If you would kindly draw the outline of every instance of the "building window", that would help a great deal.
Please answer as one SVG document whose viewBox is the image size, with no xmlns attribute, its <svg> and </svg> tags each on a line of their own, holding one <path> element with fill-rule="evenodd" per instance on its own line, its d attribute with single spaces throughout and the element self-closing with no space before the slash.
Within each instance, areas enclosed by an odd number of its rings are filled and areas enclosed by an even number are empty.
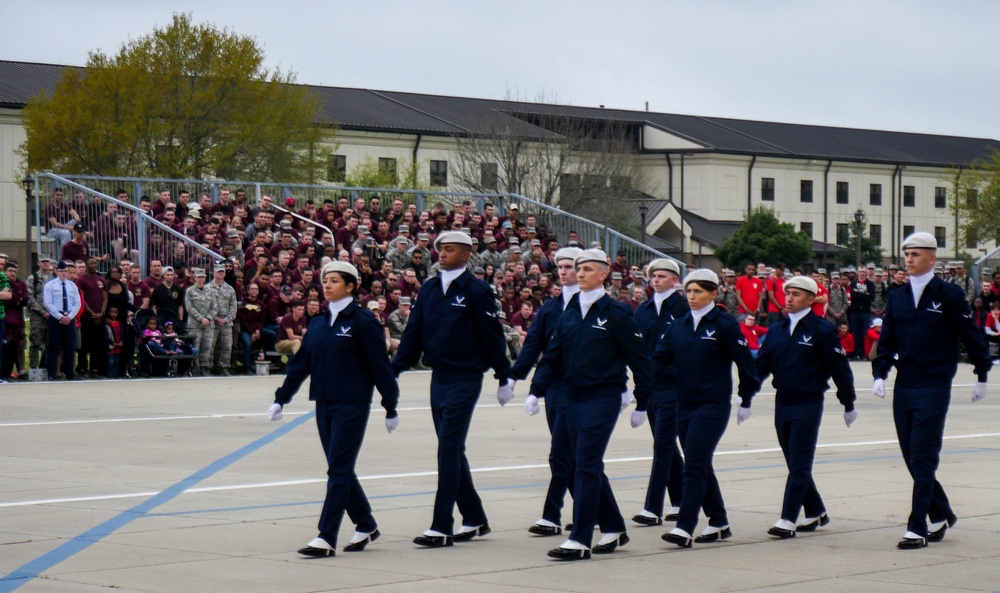
<svg viewBox="0 0 1000 593">
<path fill-rule="evenodd" d="M 943 209 L 947 207 L 947 189 L 943 187 L 935 187 L 935 208 Z"/>
<path fill-rule="evenodd" d="M 813 223 L 809 222 L 800 222 L 800 228 L 801 232 L 802 232 L 811 239 L 813 238 Z"/>
<path fill-rule="evenodd" d="M 849 182 L 836 182 L 836 204 L 849 204 Z"/>
<path fill-rule="evenodd" d="M 485 190 L 497 191 L 499 183 L 498 167 L 497 163 L 481 163 L 480 183 L 481 187 Z"/>
<path fill-rule="evenodd" d="M 882 203 L 882 184 L 870 184 L 870 190 L 869 203 L 873 206 L 880 206 Z"/>
<path fill-rule="evenodd" d="M 904 186 L 903 191 L 903 207 L 915 207 L 915 186 Z"/>
<path fill-rule="evenodd" d="M 346 156 L 342 155 L 331 155 L 328 157 L 327 176 L 327 180 L 333 182 L 344 182 L 346 179 Z"/>
<path fill-rule="evenodd" d="M 761 178 L 761 201 L 774 201 L 775 197 L 775 178 Z"/>
<path fill-rule="evenodd" d="M 968 189 L 966 199 L 966 206 L 969 208 L 975 208 L 978 203 L 978 189 Z"/>
<path fill-rule="evenodd" d="M 379 171 L 383 173 L 387 173 L 390 177 L 393 183 L 398 183 L 398 174 L 397 159 L 393 158 L 379 158 L 378 161 Z"/>
<path fill-rule="evenodd" d="M 848 246 L 849 242 L 850 235 L 849 228 L 849 224 L 845 223 L 838 223 L 836 230 L 836 237 L 837 245 L 842 246 Z"/>
<path fill-rule="evenodd" d="M 804 203 L 809 203 L 813 202 L 813 180 L 800 180 L 800 201 Z"/>
<path fill-rule="evenodd" d="M 430 163 L 430 185 L 435 186 L 446 187 L 448 184 L 448 174 L 447 161 L 431 160 Z"/>
<path fill-rule="evenodd" d="M 976 249 L 978 246 L 978 235 L 975 229 L 966 229 L 966 247 L 970 249 Z"/>
<path fill-rule="evenodd" d="M 911 225 L 904 225 L 903 228 L 903 237 L 905 238 L 911 235 L 915 232 L 915 227 Z"/>
<path fill-rule="evenodd" d="M 870 225 L 869 234 L 870 237 L 876 246 L 882 246 L 882 234 L 881 225 L 876 225 L 872 224 L 874 225 Z"/>
<path fill-rule="evenodd" d="M 942 248 L 946 247 L 946 227 L 935 227 L 935 233 L 934 233 L 937 243 L 938 248 Z"/>
</svg>

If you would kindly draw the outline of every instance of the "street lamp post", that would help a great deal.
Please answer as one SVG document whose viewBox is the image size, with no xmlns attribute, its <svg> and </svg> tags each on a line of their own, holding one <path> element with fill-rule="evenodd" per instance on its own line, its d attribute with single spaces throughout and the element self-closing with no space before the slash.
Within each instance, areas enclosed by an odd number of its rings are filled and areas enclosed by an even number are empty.
<svg viewBox="0 0 1000 593">
<path fill-rule="evenodd" d="M 861 239 L 863 231 L 862 225 L 863 225 L 865 214 L 863 210 L 860 208 L 855 212 L 856 232 L 856 268 L 860 270 L 861 266 Z"/>
<path fill-rule="evenodd" d="M 25 227 L 25 261 L 29 272 L 35 269 L 35 264 L 32 260 L 31 238 L 33 206 L 34 205 L 33 194 L 33 189 L 35 181 L 30 172 L 26 172 L 25 176 L 21 183 L 26 194 Z"/>
<path fill-rule="evenodd" d="M 641 242 L 644 246 L 646 242 L 647 226 L 647 219 L 648 207 L 644 201 L 639 207 L 640 216 L 641 220 Z"/>
</svg>

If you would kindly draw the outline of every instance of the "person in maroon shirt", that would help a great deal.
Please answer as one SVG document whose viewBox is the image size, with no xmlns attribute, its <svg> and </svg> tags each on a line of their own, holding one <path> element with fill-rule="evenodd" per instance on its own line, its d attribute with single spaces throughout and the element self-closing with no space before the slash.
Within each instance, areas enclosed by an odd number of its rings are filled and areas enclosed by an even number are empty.
<svg viewBox="0 0 1000 593">
<path fill-rule="evenodd" d="M 280 291 L 277 296 L 268 302 L 266 308 L 266 324 L 262 332 L 265 342 L 272 351 L 279 335 L 279 325 L 282 318 L 290 311 L 291 307 L 293 291 L 291 287 L 286 285 L 281 287 Z"/>
<path fill-rule="evenodd" d="M 152 206 L 151 212 L 154 217 L 160 217 L 165 211 L 167 204 L 170 203 L 170 191 L 167 189 L 161 189 L 158 194 L 158 199 Z"/>
<path fill-rule="evenodd" d="M 247 289 L 247 295 L 237 312 L 237 318 L 240 328 L 240 342 L 242 346 L 242 355 L 241 359 L 244 374 L 253 374 L 254 370 L 251 361 L 254 349 L 259 348 L 263 329 L 265 325 L 267 313 L 265 305 L 259 298 L 260 288 L 258 284 L 252 282 Z"/>
<path fill-rule="evenodd" d="M 86 260 L 86 272 L 79 276 L 76 283 L 81 293 L 84 312 L 80 319 L 81 335 L 80 356 L 77 365 L 78 374 L 89 369 L 92 375 L 107 376 L 106 349 L 103 337 L 103 323 L 108 300 L 107 281 L 97 273 L 98 263 L 97 258 L 91 257 Z"/>
<path fill-rule="evenodd" d="M 417 274 L 415 270 L 411 268 L 407 268 L 403 270 L 401 280 L 395 285 L 401 290 L 401 296 L 405 296 L 415 300 L 419 293 L 421 286 L 417 278 Z"/>
<path fill-rule="evenodd" d="M 290 230 L 283 230 L 275 244 L 271 246 L 270 251 L 271 257 L 277 257 L 283 251 L 294 250 L 293 241 L 292 243 L 293 236 Z"/>
<path fill-rule="evenodd" d="M 89 251 L 89 247 L 86 241 L 86 226 L 81 222 L 77 222 L 73 228 L 73 238 L 62 246 L 61 253 L 61 259 L 70 261 L 85 260 L 90 256 Z"/>
<path fill-rule="evenodd" d="M 141 267 L 137 264 L 132 264 L 129 270 L 128 278 L 126 282 L 126 288 L 132 294 L 134 306 L 138 309 L 145 309 L 149 308 L 149 301 L 153 290 L 141 279 Z"/>
<path fill-rule="evenodd" d="M 510 320 L 510 325 L 516 329 L 519 335 L 520 342 L 522 346 L 529 330 L 536 317 L 534 303 L 529 300 L 521 303 L 519 311 L 516 312 Z"/>
<path fill-rule="evenodd" d="M 291 313 L 285 315 L 279 323 L 278 340 L 275 346 L 275 350 L 284 354 L 290 354 L 294 356 L 298 351 L 301 346 L 307 327 L 307 321 L 305 317 L 305 302 L 299 301 L 291 304 Z"/>
<path fill-rule="evenodd" d="M 291 254 L 287 251 L 279 252 L 276 260 L 276 264 L 272 271 L 273 272 L 280 272 L 282 275 L 282 284 L 293 285 L 292 270 L 289 266 L 291 261 Z"/>
<path fill-rule="evenodd" d="M 268 275 L 269 283 L 263 287 L 261 295 L 266 303 L 270 303 L 278 299 L 280 293 L 283 286 L 287 286 L 282 283 L 282 275 L 280 271 L 274 270 Z"/>
<path fill-rule="evenodd" d="M 143 281 L 151 291 L 155 290 L 159 285 L 163 283 L 163 268 L 161 260 L 157 259 L 152 259 L 150 263 L 150 275 L 146 277 Z"/>
</svg>

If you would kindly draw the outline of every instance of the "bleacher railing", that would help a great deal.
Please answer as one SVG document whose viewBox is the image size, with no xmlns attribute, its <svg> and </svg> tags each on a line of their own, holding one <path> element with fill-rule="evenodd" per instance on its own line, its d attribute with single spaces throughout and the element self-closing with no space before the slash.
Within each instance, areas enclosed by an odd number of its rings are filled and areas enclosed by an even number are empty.
<svg viewBox="0 0 1000 593">
<path fill-rule="evenodd" d="M 536 216 L 538 225 L 564 245 L 571 233 L 576 233 L 580 246 L 586 248 L 598 243 L 613 259 L 618 252 L 624 252 L 630 264 L 642 264 L 658 257 L 675 260 L 686 274 L 686 264 L 611 228 L 550 205 L 516 194 L 498 194 L 434 190 L 416 190 L 279 183 L 233 180 L 207 180 L 105 177 L 95 176 L 38 174 L 66 180 L 107 197 L 122 189 L 128 193 L 129 204 L 137 204 L 140 197 L 145 195 L 154 200 L 161 189 L 168 189 L 175 200 L 181 190 L 190 192 L 192 202 L 206 201 L 212 204 L 218 203 L 221 189 L 228 189 L 232 197 L 239 190 L 245 191 L 248 207 L 258 206 L 264 196 L 272 196 L 274 207 L 285 210 L 286 199 L 292 198 L 296 205 L 287 207 L 290 212 L 303 209 L 307 200 L 311 200 L 319 207 L 324 200 L 345 198 L 351 201 L 362 197 L 367 204 L 370 198 L 379 196 L 383 212 L 397 199 L 403 203 L 404 211 L 412 204 L 419 213 L 441 203 L 450 208 L 457 202 L 469 200 L 478 212 L 483 212 L 486 204 L 493 204 L 502 216 L 511 205 L 517 205 L 522 219 L 531 213 Z M 38 209 L 43 209 L 51 192 L 45 193 L 40 186 Z M 329 230 L 330 223 L 309 222 L 324 230 Z M 240 220 L 244 226 L 253 220 Z"/>
<path fill-rule="evenodd" d="M 53 192 L 58 188 L 64 192 L 64 201 L 75 214 L 74 218 L 84 225 L 89 256 L 99 259 L 99 269 L 104 272 L 123 259 L 140 264 L 144 276 L 149 275 L 149 261 L 160 260 L 165 265 L 176 265 L 182 262 L 187 267 L 204 267 L 210 269 L 213 262 L 223 259 L 221 255 L 155 218 L 135 204 L 136 200 L 123 201 L 111 196 L 115 190 L 101 191 L 107 184 L 94 184 L 92 180 L 83 180 L 42 172 L 35 175 L 38 194 L 34 216 L 39 231 L 36 235 L 36 253 L 59 260 L 66 237 L 72 237 L 72 233 L 50 233 L 45 214 L 47 207 L 53 202 Z"/>
</svg>

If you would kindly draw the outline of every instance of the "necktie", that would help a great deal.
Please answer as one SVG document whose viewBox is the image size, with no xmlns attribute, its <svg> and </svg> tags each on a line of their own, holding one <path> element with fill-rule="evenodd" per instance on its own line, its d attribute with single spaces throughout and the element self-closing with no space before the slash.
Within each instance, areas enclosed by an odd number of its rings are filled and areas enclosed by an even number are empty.
<svg viewBox="0 0 1000 593">
<path fill-rule="evenodd" d="M 69 310 L 67 289 L 66 287 L 66 283 L 62 281 L 62 304 L 63 306 L 62 310 L 64 314 L 68 314 Z"/>
</svg>

